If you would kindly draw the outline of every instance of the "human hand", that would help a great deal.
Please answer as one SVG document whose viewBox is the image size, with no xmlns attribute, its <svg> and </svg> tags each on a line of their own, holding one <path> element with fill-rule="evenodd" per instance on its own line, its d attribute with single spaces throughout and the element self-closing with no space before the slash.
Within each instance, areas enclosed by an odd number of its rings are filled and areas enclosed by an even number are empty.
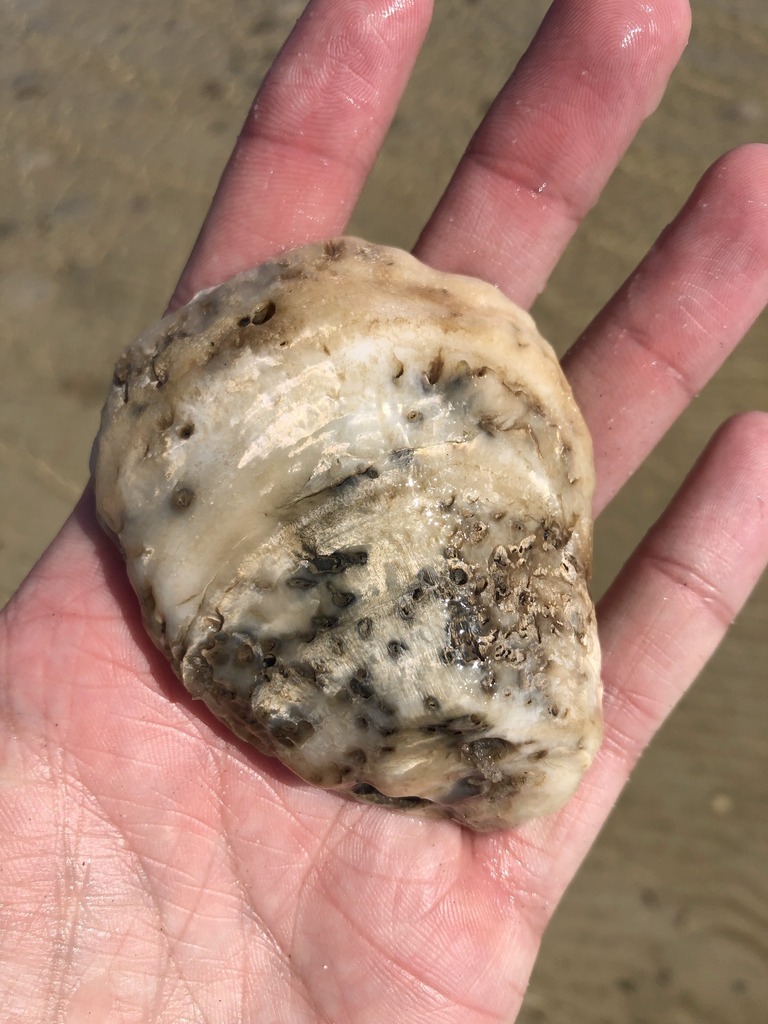
<svg viewBox="0 0 768 1024">
<path fill-rule="evenodd" d="M 101 1019 L 122 1021 L 245 1020 L 259 1021 L 513 1020 L 543 929 L 644 745 L 712 651 L 766 561 L 768 532 L 759 492 L 768 462 L 767 418 L 753 414 L 731 422 L 719 433 L 667 512 L 629 562 L 599 608 L 606 689 L 606 742 L 593 769 L 564 812 L 505 835 L 475 836 L 446 823 L 412 820 L 312 789 L 235 741 L 190 702 L 144 636 L 120 562 L 94 523 L 89 495 L 3 615 L 3 688 L 0 824 L 4 840 L 1 946 L 5 974 L 3 1007 L 11 1020 Z M 653 7 L 621 0 L 602 8 L 560 0 L 510 84 L 495 104 L 420 241 L 417 254 L 433 265 L 486 277 L 523 305 L 531 302 L 642 119 L 655 105 L 683 44 L 689 17 L 682 0 L 662 0 Z M 175 301 L 281 249 L 342 232 L 419 46 L 430 11 L 424 0 L 315 0 L 277 63 L 243 132 Z M 764 247 L 768 167 L 765 149 L 752 147 L 727 156 L 706 176 L 683 213 L 565 359 L 567 372 L 595 438 L 599 512 L 740 337 L 764 301 L 768 279 Z"/>
</svg>

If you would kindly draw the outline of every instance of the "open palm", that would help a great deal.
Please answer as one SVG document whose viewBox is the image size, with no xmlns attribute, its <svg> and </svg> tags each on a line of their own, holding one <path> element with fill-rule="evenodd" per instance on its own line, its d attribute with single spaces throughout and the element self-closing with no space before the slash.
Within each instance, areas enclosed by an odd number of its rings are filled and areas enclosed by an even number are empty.
<svg viewBox="0 0 768 1024">
<path fill-rule="evenodd" d="M 3 614 L 0 656 L 0 993 L 8 1021 L 223 1022 L 509 1022 L 517 1013 L 544 927 L 643 747 L 716 646 L 768 558 L 768 515 L 759 495 L 768 467 L 768 417 L 752 413 L 721 428 L 667 511 L 628 562 L 599 608 L 606 694 L 606 740 L 576 798 L 558 815 L 505 834 L 478 837 L 448 822 L 423 822 L 315 790 L 223 732 L 200 706 L 193 705 L 144 635 L 119 558 L 96 526 L 89 493 Z M 657 102 L 688 35 L 686 0 L 594 2 L 557 0 L 531 48 L 486 117 L 418 244 L 417 256 L 442 269 L 473 274 L 494 282 L 522 306 L 530 304 L 633 135 Z M 174 300 L 174 304 L 281 249 L 341 232 L 383 137 L 429 21 L 429 0 L 313 0 L 281 53 L 254 104 Z M 566 357 L 565 368 L 593 434 L 598 474 L 596 513 L 603 508 L 748 328 L 768 292 L 768 150 L 755 145 L 727 154 L 707 173 L 682 213 Z"/>
</svg>

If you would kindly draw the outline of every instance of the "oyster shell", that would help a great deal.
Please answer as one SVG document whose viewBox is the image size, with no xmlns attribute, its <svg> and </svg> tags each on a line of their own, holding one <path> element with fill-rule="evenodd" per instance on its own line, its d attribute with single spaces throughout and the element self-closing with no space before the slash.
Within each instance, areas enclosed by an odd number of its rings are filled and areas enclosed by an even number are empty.
<svg viewBox="0 0 768 1024">
<path fill-rule="evenodd" d="M 186 687 L 234 731 L 311 783 L 392 807 L 445 815 L 479 831 L 505 827 L 560 807 L 573 791 L 599 745 L 601 729 L 599 651 L 590 595 L 592 466 L 591 441 L 556 358 L 528 316 L 487 283 L 434 271 L 403 252 L 347 238 L 297 249 L 201 294 L 140 337 L 119 360 L 95 448 L 95 484 L 99 519 L 122 548 L 148 631 Z"/>
</svg>

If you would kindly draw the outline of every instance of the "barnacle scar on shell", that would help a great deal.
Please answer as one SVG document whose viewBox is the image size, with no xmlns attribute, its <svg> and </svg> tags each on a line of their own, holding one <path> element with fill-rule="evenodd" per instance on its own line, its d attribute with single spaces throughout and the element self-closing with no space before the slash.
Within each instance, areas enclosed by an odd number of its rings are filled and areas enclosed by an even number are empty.
<svg viewBox="0 0 768 1024">
<path fill-rule="evenodd" d="M 93 455 L 99 520 L 122 549 L 148 632 L 189 691 L 234 731 L 311 783 L 373 803 L 450 818 L 479 831 L 503 828 L 561 807 L 594 757 L 601 734 L 601 686 L 595 616 L 588 590 L 592 545 L 591 503 L 594 479 L 590 437 L 555 356 L 528 316 L 485 282 L 434 271 L 400 250 L 343 238 L 290 251 L 197 297 L 141 336 L 119 360 Z"/>
</svg>

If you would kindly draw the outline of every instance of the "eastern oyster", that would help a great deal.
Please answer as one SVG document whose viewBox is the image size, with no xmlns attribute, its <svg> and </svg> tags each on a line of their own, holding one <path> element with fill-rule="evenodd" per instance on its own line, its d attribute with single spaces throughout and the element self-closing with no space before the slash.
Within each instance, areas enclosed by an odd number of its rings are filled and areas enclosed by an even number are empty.
<svg viewBox="0 0 768 1024">
<path fill-rule="evenodd" d="M 148 631 L 189 690 L 233 730 L 310 782 L 376 803 L 445 815 L 480 831 L 504 827 L 561 807 L 594 757 L 601 731 L 599 652 L 590 594 L 592 466 L 590 438 L 554 355 L 527 315 L 484 282 L 433 271 L 403 252 L 348 238 L 299 248 L 204 293 L 140 337 L 119 360 L 95 449 L 95 484 L 99 519 L 122 548 Z"/>
</svg>

